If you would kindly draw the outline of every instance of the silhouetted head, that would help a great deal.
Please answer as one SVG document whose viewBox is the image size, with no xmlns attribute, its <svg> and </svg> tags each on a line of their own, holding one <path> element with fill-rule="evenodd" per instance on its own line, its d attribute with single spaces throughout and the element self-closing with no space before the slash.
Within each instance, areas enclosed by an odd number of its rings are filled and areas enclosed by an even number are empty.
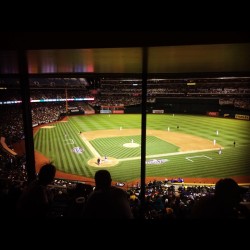
<svg viewBox="0 0 250 250">
<path fill-rule="evenodd" d="M 43 165 L 39 172 L 38 177 L 39 182 L 43 185 L 47 185 L 51 183 L 52 183 L 53 179 L 54 180 L 56 172 L 56 169 L 54 165 L 49 163 L 50 164 Z"/>
<path fill-rule="evenodd" d="M 218 198 L 219 201 L 224 203 L 225 204 L 233 206 L 238 204 L 240 201 L 240 188 L 236 182 L 233 179 L 229 178 L 224 178 L 226 179 L 221 179 L 216 183 L 215 190 L 215 197 Z"/>
<path fill-rule="evenodd" d="M 112 180 L 109 171 L 105 170 L 98 170 L 95 174 L 95 178 L 96 188 L 100 188 L 105 189 L 110 187 L 111 185 Z"/>
</svg>

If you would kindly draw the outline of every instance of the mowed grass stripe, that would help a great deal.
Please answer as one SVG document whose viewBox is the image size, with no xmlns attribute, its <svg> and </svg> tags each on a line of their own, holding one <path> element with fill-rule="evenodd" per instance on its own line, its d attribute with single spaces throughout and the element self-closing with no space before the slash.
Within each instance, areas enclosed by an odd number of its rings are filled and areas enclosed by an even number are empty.
<svg viewBox="0 0 250 250">
<path fill-rule="evenodd" d="M 63 171 L 67 172 L 70 171 L 74 172 L 78 168 L 72 168 L 72 160 L 68 151 L 69 151 L 69 148 L 67 147 L 66 146 L 68 142 L 67 140 L 71 139 L 70 138 L 70 134 L 69 136 L 68 132 L 62 124 L 63 123 L 59 123 L 55 129 L 56 137 L 54 137 L 54 142 L 56 150 L 58 150 L 60 157 L 60 159 L 57 158 L 57 161 L 58 159 L 60 163 L 59 163 L 62 167 Z"/>
<path fill-rule="evenodd" d="M 42 129 L 42 139 L 44 143 L 41 145 L 41 149 L 43 153 L 44 151 L 46 155 L 45 149 L 46 151 L 46 145 L 47 141 L 46 134 L 46 130 L 44 129 Z"/>
<path fill-rule="evenodd" d="M 55 145 L 54 141 L 55 137 L 54 139 L 54 134 L 53 129 L 50 129 L 49 132 L 49 141 L 48 150 L 48 154 L 50 154 L 50 152 L 54 152 L 54 145 Z"/>
<path fill-rule="evenodd" d="M 60 170 L 65 171 L 65 168 L 63 162 L 63 156 L 64 154 L 60 147 L 61 143 L 62 145 L 61 136 L 62 138 L 61 132 L 59 135 L 59 131 L 56 126 L 53 131 L 55 135 L 55 137 L 53 137 L 54 151 L 55 152 L 51 152 L 53 161 Z"/>
<path fill-rule="evenodd" d="M 41 129 L 35 134 L 34 139 L 34 145 L 35 149 L 40 148 L 42 144 L 43 140 L 42 139 L 42 133 Z"/>
<path fill-rule="evenodd" d="M 104 130 L 109 129 L 119 129 L 121 126 L 123 129 L 130 128 L 141 128 L 140 123 L 140 115 L 129 115 L 129 121 L 123 118 L 123 115 L 113 115 L 115 114 L 109 115 L 111 116 L 104 114 L 106 115 L 81 116 L 79 118 L 81 119 L 82 129 L 81 131 Z M 76 117 L 72 117 L 73 120 L 76 121 Z"/>
<path fill-rule="evenodd" d="M 68 133 L 65 137 L 65 132 L 61 127 L 60 125 L 56 127 L 58 128 L 56 129 L 58 138 L 57 137 L 59 144 L 58 143 L 57 148 L 60 153 L 61 163 L 65 172 L 69 169 L 71 169 L 70 163 L 68 158 L 67 155 L 67 149 L 65 149 L 66 139 L 67 141 L 69 137 Z"/>
<path fill-rule="evenodd" d="M 62 144 L 62 148 L 64 148 L 65 152 L 64 158 L 68 164 L 67 163 L 68 169 L 69 169 L 74 173 L 78 173 L 79 169 L 78 165 L 80 165 L 80 161 L 79 163 L 77 159 L 77 156 L 73 155 L 74 154 L 72 150 L 73 148 L 77 146 L 76 142 L 75 133 L 76 133 L 72 128 L 72 127 L 67 124 L 62 124 L 58 127 L 64 132 L 67 131 L 67 142 L 66 140 L 64 144 Z M 74 144 L 67 144 L 68 141 L 72 143 Z"/>
<path fill-rule="evenodd" d="M 66 132 L 67 136 L 66 138 L 64 138 L 64 143 L 60 144 L 58 148 L 62 148 L 63 152 L 63 154 L 61 154 L 61 162 L 63 169 L 63 171 L 78 174 L 86 173 L 83 171 L 82 166 L 86 160 L 81 156 L 87 154 L 87 158 L 90 154 L 88 150 L 84 150 L 85 154 L 76 154 L 71 150 L 75 147 L 85 148 L 86 149 L 83 144 L 84 144 L 82 140 L 79 136 L 79 135 L 74 128 L 67 123 L 60 123 L 59 127 L 57 128 L 61 131 L 60 134 L 64 136 Z M 73 140 L 74 144 L 66 144 L 69 142 L 65 141 L 65 140 L 69 140 L 69 141 Z"/>
</svg>

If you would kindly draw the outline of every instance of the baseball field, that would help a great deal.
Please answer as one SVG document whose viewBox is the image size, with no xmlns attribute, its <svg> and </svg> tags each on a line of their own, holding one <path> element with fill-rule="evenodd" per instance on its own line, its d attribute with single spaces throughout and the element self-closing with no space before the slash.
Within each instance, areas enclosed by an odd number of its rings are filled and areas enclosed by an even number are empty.
<svg viewBox="0 0 250 250">
<path fill-rule="evenodd" d="M 248 121 L 232 119 L 203 116 L 172 114 L 147 114 L 146 162 L 146 176 L 156 178 L 195 178 L 223 178 L 228 177 L 243 178 L 245 182 L 250 183 L 250 135 L 249 131 L 250 125 Z M 96 171 L 101 168 L 110 170 L 114 182 L 130 182 L 140 178 L 141 158 L 141 115 L 135 114 L 99 114 L 97 115 L 86 115 L 68 117 L 59 122 L 38 127 L 34 135 L 34 140 L 36 163 L 37 168 L 48 160 L 54 163 L 58 171 L 66 176 L 72 175 L 92 179 Z M 98 166 L 97 160 L 99 157 L 101 161 Z"/>
</svg>

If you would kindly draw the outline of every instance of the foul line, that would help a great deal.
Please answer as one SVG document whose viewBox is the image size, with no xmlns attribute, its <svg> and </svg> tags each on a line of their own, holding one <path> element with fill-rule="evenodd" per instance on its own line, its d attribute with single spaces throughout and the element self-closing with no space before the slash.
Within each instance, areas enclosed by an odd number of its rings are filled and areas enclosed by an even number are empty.
<svg viewBox="0 0 250 250">
<path fill-rule="evenodd" d="M 100 155 L 96 150 L 90 143 L 82 134 L 81 137 L 84 142 L 89 149 L 95 157 L 99 157 L 97 158 L 102 157 Z"/>
<path fill-rule="evenodd" d="M 80 137 L 84 142 L 88 148 L 92 153 L 94 156 L 95 157 L 100 158 L 98 157 L 102 157 L 100 155 L 96 150 L 83 135 L 80 135 Z M 78 129 L 72 120 L 70 120 L 71 124 L 73 124 L 76 129 L 77 133 L 79 133 L 79 129 Z"/>
<path fill-rule="evenodd" d="M 146 158 L 150 158 L 163 157 L 168 156 L 179 155 L 193 153 L 203 152 L 212 151 L 216 151 L 219 149 L 206 149 L 202 150 L 195 150 L 182 152 L 178 152 L 170 153 L 162 154 L 152 155 L 146 156 Z M 141 159 L 141 157 L 133 157 L 129 158 L 117 159 L 120 161 L 125 161 L 134 160 Z"/>
</svg>

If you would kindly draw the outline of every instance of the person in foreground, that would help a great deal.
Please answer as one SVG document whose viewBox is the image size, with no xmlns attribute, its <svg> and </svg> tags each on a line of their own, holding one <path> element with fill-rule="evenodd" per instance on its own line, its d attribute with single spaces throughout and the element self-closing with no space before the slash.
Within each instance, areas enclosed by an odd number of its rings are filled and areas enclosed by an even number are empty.
<svg viewBox="0 0 250 250">
<path fill-rule="evenodd" d="M 246 209 L 240 204 L 241 200 L 241 190 L 237 183 L 233 179 L 229 178 L 220 179 L 216 184 L 214 196 L 203 197 L 195 204 L 192 212 L 193 218 L 202 219 L 231 219 L 248 218 L 248 214 Z"/>
<path fill-rule="evenodd" d="M 123 190 L 117 187 L 111 186 L 112 180 L 110 173 L 106 170 L 98 170 L 95 174 L 95 181 L 96 187 L 94 191 L 90 195 L 88 198 L 85 209 L 84 217 L 88 219 L 88 218 L 93 219 L 132 219 L 133 217 L 129 203 L 128 197 L 127 193 Z"/>
<path fill-rule="evenodd" d="M 17 204 L 17 216 L 21 218 L 46 218 L 50 210 L 51 205 L 52 201 L 52 196 L 48 189 L 48 185 L 52 183 L 55 177 L 56 169 L 54 165 L 49 163 L 43 166 L 39 171 L 37 179 L 30 183 L 21 195 Z"/>
</svg>

